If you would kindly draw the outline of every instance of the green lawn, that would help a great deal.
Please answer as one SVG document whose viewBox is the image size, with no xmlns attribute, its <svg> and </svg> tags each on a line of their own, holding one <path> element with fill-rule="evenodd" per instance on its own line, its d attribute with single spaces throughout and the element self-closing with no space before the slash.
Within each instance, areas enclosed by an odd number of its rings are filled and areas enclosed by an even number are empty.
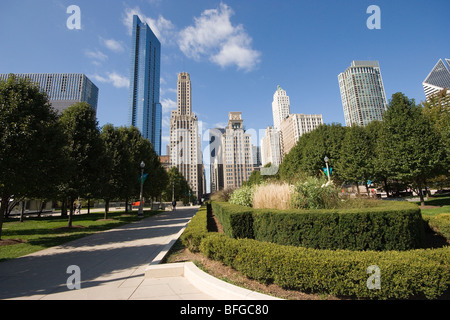
<svg viewBox="0 0 450 320">
<path fill-rule="evenodd" d="M 13 219 L 7 219 L 3 224 L 2 240 L 11 239 L 25 240 L 27 242 L 18 244 L 5 246 L 0 246 L 0 262 L 25 255 L 51 247 L 60 245 L 73 240 L 98 232 L 110 229 L 139 220 L 136 213 L 125 215 L 125 212 L 112 212 L 108 214 L 108 219 L 103 221 L 104 213 L 93 213 L 73 216 L 73 229 L 66 229 L 68 222 L 67 218 L 56 217 L 34 218 L 27 219 L 23 222 Z M 144 211 L 144 218 L 160 213 L 162 211 Z"/>
<path fill-rule="evenodd" d="M 421 211 L 423 216 L 436 216 L 442 214 L 450 214 L 450 196 L 442 196 L 440 197 L 432 197 L 428 200 L 425 201 L 425 205 L 430 206 L 441 206 L 438 208 L 422 209 Z"/>
</svg>

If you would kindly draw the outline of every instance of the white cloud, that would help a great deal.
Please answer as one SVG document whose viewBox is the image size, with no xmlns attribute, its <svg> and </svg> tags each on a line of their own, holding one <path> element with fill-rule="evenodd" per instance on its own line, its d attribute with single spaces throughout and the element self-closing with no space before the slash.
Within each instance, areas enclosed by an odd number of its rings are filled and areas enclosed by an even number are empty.
<svg viewBox="0 0 450 320">
<path fill-rule="evenodd" d="M 143 14 L 139 6 L 134 8 L 126 8 L 125 13 L 123 20 L 123 24 L 128 28 L 128 32 L 131 36 L 132 32 L 133 22 L 133 16 L 136 15 L 140 18 L 141 21 L 148 24 L 155 35 L 160 41 L 161 43 L 166 44 L 170 43 L 175 33 L 175 27 L 170 20 L 165 19 L 163 16 L 159 15 L 158 19 L 153 19 Z"/>
<path fill-rule="evenodd" d="M 121 42 L 117 41 L 113 39 L 105 39 L 101 38 L 101 43 L 109 49 L 115 52 L 122 52 L 125 50 L 124 47 Z"/>
<path fill-rule="evenodd" d="M 109 83 L 113 85 L 114 87 L 119 88 L 128 88 L 129 86 L 129 79 L 120 75 L 115 72 L 111 72 L 113 73 L 107 73 L 106 77 L 97 74 L 90 76 L 91 78 L 95 80 L 102 83 Z"/>
<path fill-rule="evenodd" d="M 94 60 L 95 61 L 106 61 L 108 58 L 108 56 L 103 53 L 102 52 L 98 50 L 94 51 L 89 50 L 85 50 L 85 55 L 90 58 Z"/>
<path fill-rule="evenodd" d="M 234 13 L 232 9 L 225 4 L 221 3 L 219 8 L 206 10 L 202 13 L 200 17 L 195 18 L 195 25 L 187 27 L 179 32 L 178 42 L 179 48 L 187 57 L 199 60 L 206 55 L 212 62 L 217 64 L 222 67 L 227 67 L 235 64 L 239 69 L 243 69 L 249 71 L 255 68 L 260 61 L 260 52 L 252 49 L 251 45 L 252 39 L 246 32 L 242 25 L 233 26 L 230 19 Z"/>
<path fill-rule="evenodd" d="M 173 100 L 168 98 L 164 98 L 166 99 L 162 99 L 161 103 L 163 110 L 163 114 L 165 114 L 169 113 L 173 110 L 175 110 L 177 109 L 177 105 L 176 101 Z"/>
</svg>

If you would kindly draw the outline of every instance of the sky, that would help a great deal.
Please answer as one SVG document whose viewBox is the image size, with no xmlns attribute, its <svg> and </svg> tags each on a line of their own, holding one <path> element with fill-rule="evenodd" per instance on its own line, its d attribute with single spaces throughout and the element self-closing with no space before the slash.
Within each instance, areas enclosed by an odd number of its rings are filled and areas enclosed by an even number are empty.
<svg viewBox="0 0 450 320">
<path fill-rule="evenodd" d="M 176 108 L 177 73 L 189 72 L 192 83 L 192 108 L 199 118 L 204 150 L 208 143 L 208 129 L 226 126 L 229 112 L 241 110 L 245 128 L 254 133 L 253 141 L 256 145 L 263 136 L 263 130 L 273 124 L 272 111 L 272 99 L 278 85 L 288 92 L 291 104 L 291 113 L 322 114 L 325 123 L 345 123 L 337 76 L 346 70 L 353 60 L 379 60 L 387 98 L 400 91 L 420 104 L 425 98 L 422 83 L 439 59 L 450 58 L 448 0 L 224 0 L 220 1 L 206 0 L 0 0 L 0 73 L 84 73 L 100 88 L 97 115 L 100 128 L 108 123 L 118 126 L 127 126 L 128 108 L 132 17 L 135 13 L 148 24 L 161 42 L 161 102 L 163 106 L 163 155 L 169 138 L 170 111 Z M 72 28 L 74 11 L 68 9 L 71 5 L 79 6 L 80 29 Z M 367 9 L 373 5 L 379 6 L 379 19 L 373 20 L 375 12 Z M 367 21 L 380 23 L 378 29 L 368 29 Z"/>
</svg>

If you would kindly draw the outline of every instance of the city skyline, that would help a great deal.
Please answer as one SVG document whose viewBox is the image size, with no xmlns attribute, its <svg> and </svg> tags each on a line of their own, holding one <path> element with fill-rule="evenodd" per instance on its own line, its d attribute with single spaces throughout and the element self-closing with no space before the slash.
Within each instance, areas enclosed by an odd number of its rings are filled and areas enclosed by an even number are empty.
<svg viewBox="0 0 450 320">
<path fill-rule="evenodd" d="M 176 74 L 187 70 L 193 77 L 194 97 L 193 102 L 203 134 L 208 128 L 223 127 L 229 111 L 241 111 L 247 127 L 262 132 L 272 123 L 271 98 L 278 85 L 290 93 L 292 113 L 323 114 L 324 123 L 345 123 L 336 76 L 354 60 L 378 60 L 382 68 L 387 100 L 396 92 L 401 91 L 418 103 L 425 100 L 422 83 L 439 58 L 447 58 L 450 45 L 436 37 L 429 37 L 433 30 L 447 30 L 450 24 L 444 12 L 433 10 L 446 2 L 437 0 L 425 3 L 420 1 L 348 1 L 341 3 L 325 1 L 315 3 L 279 1 L 276 6 L 270 1 L 198 1 L 188 4 L 181 1 L 134 1 L 108 3 L 108 12 L 104 11 L 105 4 L 99 1 L 79 1 L 81 30 L 70 30 L 65 23 L 72 15 L 66 11 L 72 3 L 68 1 L 21 1 L 0 3 L 0 27 L 10 32 L 1 34 L 0 63 L 1 73 L 85 73 L 99 88 L 98 120 L 100 126 L 110 123 L 119 126 L 127 126 L 130 47 L 132 32 L 132 16 L 137 15 L 149 25 L 161 41 L 161 100 L 163 115 L 162 154 L 169 140 L 170 111 L 176 109 Z M 381 29 L 369 29 L 365 23 L 370 16 L 365 10 L 374 3 L 381 8 Z M 19 15 L 24 23 L 12 29 L 8 28 Z M 207 146 L 209 135 L 204 134 L 202 138 L 203 150 Z M 258 136 L 251 142 L 257 146 L 262 137 Z M 425 45 L 430 50 L 422 50 Z"/>
</svg>

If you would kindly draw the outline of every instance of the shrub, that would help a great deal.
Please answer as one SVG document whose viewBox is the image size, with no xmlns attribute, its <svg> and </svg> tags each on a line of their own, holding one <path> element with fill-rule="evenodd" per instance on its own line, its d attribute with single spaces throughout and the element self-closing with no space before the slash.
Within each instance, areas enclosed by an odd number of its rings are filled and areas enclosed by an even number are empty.
<svg viewBox="0 0 450 320">
<path fill-rule="evenodd" d="M 408 250 L 422 247 L 424 243 L 424 226 L 419 207 L 411 203 L 377 201 L 378 205 L 360 209 L 285 210 L 263 209 L 256 209 L 225 203 L 212 203 L 214 212 L 223 226 L 225 232 L 229 237 L 238 238 L 246 238 L 282 244 L 322 249 L 375 250 Z"/>
<path fill-rule="evenodd" d="M 224 202 L 228 202 L 230 197 L 234 190 L 235 189 L 227 189 L 225 190 L 221 190 L 214 192 L 211 196 L 211 200 L 214 201 Z"/>
<path fill-rule="evenodd" d="M 306 181 L 297 183 L 294 187 L 291 197 L 291 207 L 298 209 L 323 209 L 334 208 L 338 205 L 339 201 L 338 191 L 332 183 L 328 183 L 325 179 L 321 179 L 314 177 L 309 177 Z"/>
<path fill-rule="evenodd" d="M 244 186 L 239 189 L 236 189 L 231 195 L 229 199 L 229 202 L 233 204 L 249 207 L 252 207 L 253 195 L 253 194 L 255 187 L 251 186 Z"/>
<path fill-rule="evenodd" d="M 345 250 L 335 251 L 293 247 L 261 242 L 249 239 L 238 240 L 229 238 L 221 234 L 213 234 L 203 239 L 200 248 L 201 252 L 210 258 L 225 263 L 248 277 L 264 283 L 274 283 L 284 288 L 306 292 L 331 294 L 338 296 L 350 296 L 359 298 L 398 299 L 405 299 L 416 297 L 434 299 L 440 296 L 449 288 L 450 282 L 449 266 L 450 262 L 450 247 L 432 250 L 417 250 L 402 252 L 393 251 L 385 252 L 363 251 L 349 251 Z M 367 272 L 368 267 L 373 265 L 378 267 L 381 273 L 381 290 L 368 289 L 367 283 L 370 276 Z"/>
<path fill-rule="evenodd" d="M 442 214 L 428 218 L 428 222 L 430 226 L 443 236 L 448 239 L 450 239 L 450 214 Z"/>
<path fill-rule="evenodd" d="M 203 238 L 208 234 L 207 223 L 207 207 L 203 206 L 199 210 L 197 214 L 193 217 L 187 226 L 180 238 L 183 245 L 187 247 L 191 252 L 198 252 L 200 244 Z"/>
<path fill-rule="evenodd" d="M 289 184 L 286 183 L 282 184 L 263 184 L 256 186 L 253 195 L 253 208 L 262 209 L 269 208 L 282 210 L 290 208 L 291 196 L 291 188 Z"/>
</svg>

